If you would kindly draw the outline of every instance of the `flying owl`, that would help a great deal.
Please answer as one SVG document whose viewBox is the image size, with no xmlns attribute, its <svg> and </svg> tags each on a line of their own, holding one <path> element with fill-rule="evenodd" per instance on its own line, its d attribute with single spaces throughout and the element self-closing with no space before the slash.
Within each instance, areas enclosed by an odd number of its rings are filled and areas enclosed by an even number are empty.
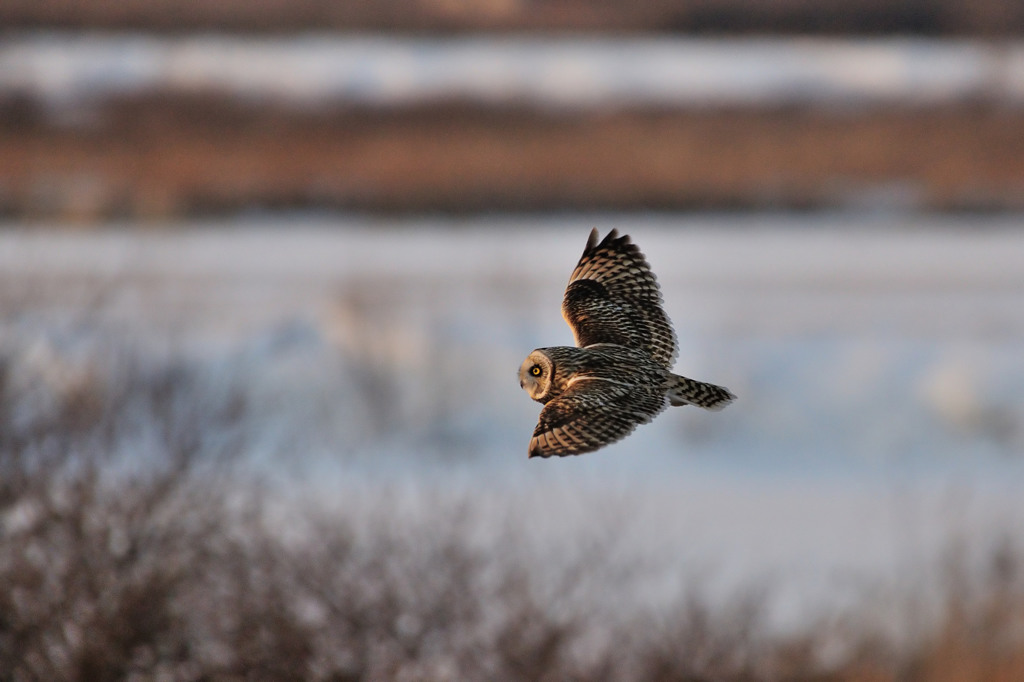
<svg viewBox="0 0 1024 682">
<path fill-rule="evenodd" d="M 694 405 L 711 410 L 721 409 L 735 398 L 726 388 L 676 375 L 671 370 L 678 353 L 677 339 L 664 309 L 658 284 L 643 254 L 627 235 L 619 237 L 614 229 L 598 243 L 598 232 L 594 228 L 565 292 L 561 310 L 574 335 L 577 347 L 550 347 L 533 350 L 519 369 L 520 384 L 532 398 L 544 405 L 529 445 L 529 458 L 585 454 L 626 437 L 639 425 L 649 422 L 668 406 Z"/>
</svg>

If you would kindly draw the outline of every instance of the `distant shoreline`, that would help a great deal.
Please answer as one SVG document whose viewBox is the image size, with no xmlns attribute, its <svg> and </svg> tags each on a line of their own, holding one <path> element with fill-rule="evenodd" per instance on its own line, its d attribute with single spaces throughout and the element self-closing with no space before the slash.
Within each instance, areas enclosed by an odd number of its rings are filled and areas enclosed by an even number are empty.
<svg viewBox="0 0 1024 682">
<path fill-rule="evenodd" d="M 150 94 L 110 100 L 74 110 L 68 119 L 57 118 L 28 99 L 9 98 L 0 106 L 0 215 L 90 222 L 113 218 L 172 218 L 222 214 L 251 209 L 330 209 L 393 212 L 455 212 L 594 210 L 775 210 L 847 208 L 949 211 L 1024 210 L 1024 110 L 977 102 L 936 108 L 907 107 L 830 110 L 821 107 L 696 109 L 635 109 L 586 113 L 493 108 L 456 102 L 397 108 L 334 107 L 312 111 L 215 95 Z"/>
</svg>

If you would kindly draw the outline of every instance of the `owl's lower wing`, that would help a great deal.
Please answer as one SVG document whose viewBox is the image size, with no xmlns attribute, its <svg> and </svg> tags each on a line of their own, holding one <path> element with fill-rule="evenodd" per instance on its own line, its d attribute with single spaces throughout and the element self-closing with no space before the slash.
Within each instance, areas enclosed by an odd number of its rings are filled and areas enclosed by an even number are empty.
<svg viewBox="0 0 1024 682">
<path fill-rule="evenodd" d="M 650 421 L 666 407 L 665 394 L 658 395 L 645 390 L 594 378 L 577 381 L 565 394 L 546 404 L 541 412 L 529 446 L 529 457 L 543 457 L 577 455 L 593 451 L 624 438 L 639 425 Z"/>
<path fill-rule="evenodd" d="M 670 370 L 678 351 L 676 338 L 670 322 L 662 307 L 662 299 L 656 278 L 639 248 L 626 236 L 619 237 L 614 229 L 599 242 L 596 228 L 591 234 L 581 259 L 572 274 L 563 299 L 563 315 L 572 329 L 578 346 L 582 347 L 599 343 L 612 343 L 645 350 L 660 364 Z"/>
</svg>

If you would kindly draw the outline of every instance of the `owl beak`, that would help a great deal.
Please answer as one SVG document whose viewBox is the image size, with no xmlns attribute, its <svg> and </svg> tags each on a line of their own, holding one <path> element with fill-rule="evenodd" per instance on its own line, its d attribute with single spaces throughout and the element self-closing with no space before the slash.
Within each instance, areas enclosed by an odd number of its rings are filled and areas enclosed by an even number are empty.
<svg viewBox="0 0 1024 682">
<path fill-rule="evenodd" d="M 524 383 L 521 379 L 520 381 L 520 385 L 521 389 L 524 389 L 525 387 Z"/>
</svg>

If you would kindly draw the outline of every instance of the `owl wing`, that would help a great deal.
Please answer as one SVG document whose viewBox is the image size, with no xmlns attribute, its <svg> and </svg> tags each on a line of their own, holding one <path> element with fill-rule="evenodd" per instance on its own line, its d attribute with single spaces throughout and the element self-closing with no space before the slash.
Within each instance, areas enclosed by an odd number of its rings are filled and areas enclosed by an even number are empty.
<svg viewBox="0 0 1024 682">
<path fill-rule="evenodd" d="M 563 315 L 573 331 L 577 346 L 582 347 L 599 343 L 612 343 L 646 350 L 652 358 L 667 369 L 671 369 L 678 352 L 677 340 L 669 320 L 662 307 L 662 299 L 656 278 L 642 253 L 627 235 L 620 237 L 614 229 L 598 243 L 598 232 L 595 228 L 591 233 L 584 252 L 570 278 L 562 303 Z"/>
<path fill-rule="evenodd" d="M 638 425 L 649 422 L 667 406 L 665 396 L 643 388 L 597 378 L 578 379 L 559 397 L 547 403 L 541 412 L 529 446 L 529 457 L 542 457 L 576 455 L 593 451 L 623 438 L 632 432 Z"/>
</svg>

